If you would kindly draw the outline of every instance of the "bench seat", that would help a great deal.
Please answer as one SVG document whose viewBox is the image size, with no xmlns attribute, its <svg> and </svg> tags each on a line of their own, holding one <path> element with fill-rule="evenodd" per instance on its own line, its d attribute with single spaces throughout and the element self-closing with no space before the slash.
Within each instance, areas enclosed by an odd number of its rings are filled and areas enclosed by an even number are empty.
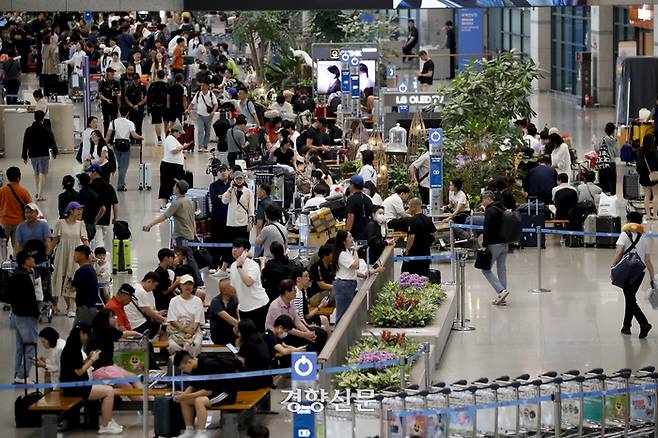
<svg viewBox="0 0 658 438">
<path fill-rule="evenodd" d="M 233 404 L 226 405 L 222 405 L 211 408 L 211 410 L 228 411 L 244 411 L 253 409 L 271 393 L 271 387 L 250 391 L 239 391 L 237 394 L 237 398 Z"/>
<path fill-rule="evenodd" d="M 60 391 L 52 391 L 47 393 L 40 399 L 29 407 L 29 411 L 56 412 L 65 412 L 70 410 L 83 401 L 83 397 L 67 396 Z"/>
</svg>

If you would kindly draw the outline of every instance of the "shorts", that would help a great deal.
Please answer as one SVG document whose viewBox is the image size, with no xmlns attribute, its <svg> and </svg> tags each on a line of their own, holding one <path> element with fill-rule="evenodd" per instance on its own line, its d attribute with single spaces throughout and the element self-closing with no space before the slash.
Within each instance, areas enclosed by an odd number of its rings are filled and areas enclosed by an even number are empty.
<svg viewBox="0 0 658 438">
<path fill-rule="evenodd" d="M 92 378 L 95 380 L 116 379 L 120 379 L 125 378 L 128 372 L 121 368 L 116 365 L 111 365 L 109 366 L 102 367 L 92 372 Z"/>
<path fill-rule="evenodd" d="M 170 108 L 165 111 L 163 115 L 166 122 L 174 122 L 178 120 L 182 122 L 184 111 L 183 109 L 172 109 Z"/>
<path fill-rule="evenodd" d="M 208 397 L 210 402 L 211 407 L 214 406 L 218 406 L 223 405 L 235 403 L 236 395 L 235 393 L 232 394 L 224 391 L 220 392 L 214 392 Z"/>
<path fill-rule="evenodd" d="M 155 125 L 158 124 L 162 123 L 164 119 L 164 109 L 162 108 L 153 108 L 150 113 L 151 117 L 151 123 Z"/>
<path fill-rule="evenodd" d="M 47 174 L 49 169 L 49 162 L 50 158 L 47 156 L 42 157 L 34 157 L 30 159 L 34 172 L 40 174 Z"/>
</svg>

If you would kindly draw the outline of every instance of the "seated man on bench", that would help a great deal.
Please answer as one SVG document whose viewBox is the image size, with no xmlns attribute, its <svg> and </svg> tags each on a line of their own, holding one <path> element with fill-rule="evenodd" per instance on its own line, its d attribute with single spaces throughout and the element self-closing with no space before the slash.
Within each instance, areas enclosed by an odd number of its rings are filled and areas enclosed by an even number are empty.
<svg viewBox="0 0 658 438">
<path fill-rule="evenodd" d="M 183 434 L 178 438 L 207 438 L 211 436 L 206 433 L 207 412 L 209 408 L 220 405 L 231 404 L 235 402 L 237 394 L 235 386 L 236 379 L 194 381 L 182 392 L 176 392 L 174 398 L 180 405 L 186 428 Z M 195 358 L 185 351 L 178 351 L 174 357 L 174 365 L 187 375 L 206 375 L 230 373 L 241 371 L 242 367 L 237 359 L 231 359 L 207 353 L 201 353 Z M 194 430 L 194 421 L 196 411 L 196 419 L 197 431 Z"/>
</svg>

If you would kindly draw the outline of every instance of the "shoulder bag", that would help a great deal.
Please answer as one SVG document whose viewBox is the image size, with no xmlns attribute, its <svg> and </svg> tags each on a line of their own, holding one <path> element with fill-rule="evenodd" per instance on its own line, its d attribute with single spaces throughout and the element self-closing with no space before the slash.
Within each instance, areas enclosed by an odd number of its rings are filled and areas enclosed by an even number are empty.
<svg viewBox="0 0 658 438">
<path fill-rule="evenodd" d="M 649 178 L 651 182 L 658 182 L 658 171 L 652 170 L 645 156 L 644 159 L 646 165 L 649 172 Z"/>
<path fill-rule="evenodd" d="M 130 140 L 126 139 L 124 139 L 116 138 L 116 131 L 115 120 L 113 120 L 112 123 L 113 132 L 114 140 L 114 145 L 115 149 L 119 152 L 128 152 L 130 149 Z"/>
<path fill-rule="evenodd" d="M 21 207 L 22 210 L 24 210 L 26 205 L 20 198 L 16 193 L 14 189 L 11 184 L 7 184 L 13 195 L 18 202 Z"/>
<path fill-rule="evenodd" d="M 642 236 L 640 233 L 633 242 L 631 233 L 627 231 L 627 235 L 632 244 L 624 252 L 621 259 L 616 265 L 611 268 L 611 276 L 612 284 L 621 288 L 629 286 L 639 278 L 645 270 L 646 266 L 637 252 L 633 251 Z"/>
<path fill-rule="evenodd" d="M 490 251 L 486 246 L 477 250 L 474 266 L 476 269 L 485 270 L 490 270 L 492 263 L 492 255 Z"/>
</svg>

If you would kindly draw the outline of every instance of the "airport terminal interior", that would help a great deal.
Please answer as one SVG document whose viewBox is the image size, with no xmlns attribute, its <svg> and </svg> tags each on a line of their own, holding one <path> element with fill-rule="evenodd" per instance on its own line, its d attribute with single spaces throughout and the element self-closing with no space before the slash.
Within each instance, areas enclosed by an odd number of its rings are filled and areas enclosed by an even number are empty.
<svg viewBox="0 0 658 438">
<path fill-rule="evenodd" d="M 2 100 L 0 107 L 0 226 L 0 300 L 7 305 L 0 312 L 0 425 L 10 437 L 90 437 L 102 433 L 130 437 L 333 437 L 618 436 L 657 436 L 658 373 L 658 296 L 652 261 L 658 247 L 658 139 L 653 135 L 658 96 L 658 29 L 652 4 L 626 5 L 580 2 L 540 5 L 529 2 L 363 2 L 298 12 L 252 0 L 243 10 L 215 11 L 209 1 L 183 1 L 172 11 L 59 12 L 38 1 L 28 11 L 0 13 Z M 59 244 L 40 269 L 39 248 L 29 251 L 13 242 L 17 210 L 29 225 L 42 220 Z M 86 216 L 79 175 L 106 189 L 93 202 L 113 209 L 113 218 L 128 223 L 131 236 L 122 239 L 110 225 L 101 230 Z M 62 387 L 47 385 L 24 397 L 22 360 L 30 364 L 29 383 L 53 377 L 17 350 L 28 342 L 37 342 L 37 357 L 52 354 Z M 161 305 L 159 293 L 144 286 L 145 275 L 159 267 L 158 253 L 163 249 L 178 250 L 173 267 L 161 269 L 182 307 Z M 114 386 L 114 412 L 79 395 L 85 387 L 64 384 L 87 379 Z M 70 298 L 86 287 L 81 244 L 89 243 L 97 305 Z M 147 356 L 152 369 L 149 390 L 119 388 L 121 377 L 142 376 Z M 257 388 L 251 374 L 235 385 L 211 375 L 247 372 L 275 377 Z M 374 411 L 362 412 L 353 399 L 342 412 L 333 395 L 364 394 Z M 44 349 L 44 328 L 53 327 L 68 347 Z M 96 275 L 94 249 L 107 244 L 108 273 Z M 155 323 L 154 339 L 138 338 L 133 320 Z M 288 396 L 301 387 L 298 407 L 322 406 L 315 413 L 291 411 Z M 306 378 L 297 364 L 309 359 L 318 377 Z M 185 401 L 187 384 L 203 402 Z M 96 346 L 106 366 L 93 367 Z M 39 190 L 34 168 L 45 174 Z M 122 345 L 141 345 L 125 356 Z M 209 377 L 185 382 L 187 373 Z M 174 389 L 167 379 L 184 374 Z M 81 9 L 95 10 L 95 3 L 82 1 Z M 184 404 L 192 421 L 179 417 Z M 97 320 L 109 314 L 109 329 Z M 81 239 L 92 228 L 97 239 Z M 110 277 L 108 297 L 101 292 Z"/>
</svg>

